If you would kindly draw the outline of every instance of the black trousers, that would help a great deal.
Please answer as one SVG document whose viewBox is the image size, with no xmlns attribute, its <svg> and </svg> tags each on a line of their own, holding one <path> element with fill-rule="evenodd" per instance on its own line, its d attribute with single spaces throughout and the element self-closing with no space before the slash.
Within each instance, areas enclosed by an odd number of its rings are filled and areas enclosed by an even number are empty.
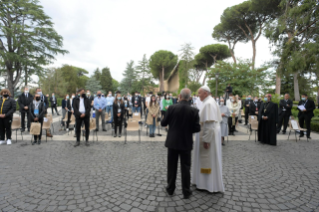
<svg viewBox="0 0 319 212">
<path fill-rule="evenodd" d="M 68 118 L 66 124 L 66 128 L 69 128 L 69 124 L 71 119 L 72 113 L 68 112 L 67 111 L 68 115 Z"/>
<path fill-rule="evenodd" d="M 281 130 L 283 122 L 284 122 L 284 125 L 283 132 L 287 132 L 286 131 L 288 124 L 290 115 L 287 114 L 289 113 L 285 114 L 287 113 L 283 111 L 279 116 L 279 121 L 277 127 L 277 132 L 278 134 Z"/>
<path fill-rule="evenodd" d="M 81 129 L 82 123 L 84 123 L 86 134 L 85 132 L 86 141 L 88 141 L 89 137 L 90 130 L 89 129 L 90 121 L 90 117 L 86 117 L 82 118 L 80 117 L 76 117 L 76 132 L 77 142 L 80 142 Z"/>
<path fill-rule="evenodd" d="M 235 130 L 236 122 L 237 124 L 238 117 L 235 117 L 235 124 L 233 127 L 232 124 L 232 117 L 229 117 L 228 120 L 229 133 L 233 133 Z"/>
<path fill-rule="evenodd" d="M 115 118 L 114 116 L 114 133 L 117 134 L 117 128 L 119 128 L 119 134 L 121 134 L 122 130 L 122 119 L 121 118 L 116 116 Z"/>
<path fill-rule="evenodd" d="M 57 114 L 58 114 L 57 108 L 57 104 L 52 105 L 54 104 L 51 105 L 52 115 L 54 114 L 53 110 L 54 108 Z"/>
<path fill-rule="evenodd" d="M 5 133 L 6 135 L 6 139 L 11 139 L 12 129 L 11 131 L 12 117 L 6 117 L 4 118 L 0 118 L 0 140 L 5 140 Z"/>
<path fill-rule="evenodd" d="M 191 158 L 191 151 L 183 151 L 171 149 L 168 148 L 168 159 L 167 163 L 168 165 L 167 182 L 168 184 L 167 189 L 169 193 L 173 193 L 176 187 L 176 182 L 178 163 L 178 158 L 180 157 L 181 172 L 182 186 L 182 190 L 184 195 L 189 195 L 191 194 L 190 185 L 190 178 Z"/>
<path fill-rule="evenodd" d="M 40 134 L 39 136 L 34 135 L 34 141 L 41 140 L 42 134 L 42 133 L 43 119 L 39 119 L 38 122 L 41 123 L 41 127 Z M 36 122 L 34 121 L 32 120 L 32 122 Z"/>
<path fill-rule="evenodd" d="M 25 116 L 27 116 L 27 128 L 30 129 L 30 120 L 29 111 L 27 110 L 22 110 L 21 113 L 21 127 L 24 131 L 25 127 Z"/>
<path fill-rule="evenodd" d="M 304 116 L 300 116 L 302 117 L 299 117 L 299 124 L 301 128 L 303 128 L 305 122 L 306 126 L 307 132 L 307 137 L 310 137 L 311 127 L 310 129 L 311 118 L 305 118 Z M 303 133 L 301 130 L 300 135 L 304 135 L 304 131 Z"/>
<path fill-rule="evenodd" d="M 245 109 L 245 123 L 247 126 L 248 123 L 249 111 L 246 107 Z"/>
</svg>

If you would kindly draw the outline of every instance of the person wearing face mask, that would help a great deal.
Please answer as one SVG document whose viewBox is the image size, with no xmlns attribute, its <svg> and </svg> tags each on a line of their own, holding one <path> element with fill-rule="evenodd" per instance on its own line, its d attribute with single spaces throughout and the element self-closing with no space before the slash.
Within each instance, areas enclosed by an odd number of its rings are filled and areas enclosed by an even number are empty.
<svg viewBox="0 0 319 212">
<path fill-rule="evenodd" d="M 229 134 L 234 136 L 235 128 L 236 123 L 237 123 L 239 111 L 240 111 L 240 104 L 238 102 L 237 98 L 233 96 L 230 96 L 228 105 L 227 106 L 230 112 L 230 117 L 228 118 Z"/>
<path fill-rule="evenodd" d="M 279 107 L 279 120 L 277 128 L 277 133 L 280 133 L 282 126 L 283 121 L 284 122 L 283 135 L 284 133 L 285 135 L 289 120 L 289 119 L 292 114 L 291 111 L 293 104 L 292 100 L 289 99 L 289 95 L 290 94 L 286 93 L 283 100 L 280 100 Z"/>
<path fill-rule="evenodd" d="M 302 96 L 301 100 L 298 104 L 298 108 L 299 112 L 298 114 L 299 122 L 300 127 L 303 128 L 305 122 L 306 126 L 307 132 L 307 135 L 306 135 L 308 139 L 311 139 L 310 135 L 311 129 L 311 120 L 314 115 L 313 110 L 315 110 L 315 102 L 309 99 L 308 98 L 307 94 L 302 94 Z M 304 136 L 304 132 L 301 131 L 300 133 L 300 137 L 302 137 Z M 300 106 L 303 106 L 303 110 L 300 109 Z"/>
<path fill-rule="evenodd" d="M 34 141 L 32 144 L 32 145 L 36 144 L 40 145 L 41 143 L 42 129 L 44 116 L 45 112 L 45 108 L 44 104 L 41 100 L 40 94 L 36 93 L 33 101 L 30 105 L 29 108 L 29 112 L 31 120 L 31 122 L 39 122 L 41 125 L 40 136 L 34 135 Z"/>
<path fill-rule="evenodd" d="M 275 103 L 271 102 L 271 96 L 270 94 L 266 94 L 264 98 L 264 103 L 261 104 L 258 119 L 258 141 L 259 141 L 266 144 L 275 145 L 277 144 L 277 129 L 276 125 L 278 122 L 278 105 Z"/>
<path fill-rule="evenodd" d="M 171 105 L 173 105 L 172 99 L 171 99 L 169 95 L 166 94 L 164 97 L 163 104 L 163 111 L 162 113 L 165 119 L 165 116 L 168 109 Z M 168 131 L 167 127 L 165 127 L 166 131 Z"/>
<path fill-rule="evenodd" d="M 151 137 L 155 137 L 155 131 L 157 124 L 158 126 L 158 122 L 157 120 L 159 116 L 160 110 L 160 108 L 156 100 L 156 99 L 155 95 L 152 95 L 151 98 L 151 100 L 148 106 L 148 113 L 146 123 L 149 127 L 149 136 Z"/>
<path fill-rule="evenodd" d="M 11 143 L 11 136 L 12 132 L 11 127 L 13 114 L 16 110 L 16 102 L 13 98 L 9 97 L 12 95 L 8 89 L 2 89 L 0 93 L 3 98 L 0 101 L 0 144 L 4 144 L 5 143 L 9 146 Z M 5 135 L 6 135 L 7 141 L 5 142 Z"/>
<path fill-rule="evenodd" d="M 61 121 L 61 125 L 64 126 L 65 122 L 64 124 L 63 120 L 66 114 L 69 114 L 67 115 L 66 130 L 69 131 L 69 126 L 70 120 L 72 113 L 70 99 L 68 94 L 66 94 L 64 99 L 62 101 L 62 117 L 63 117 Z"/>
<path fill-rule="evenodd" d="M 258 116 L 259 112 L 261 103 L 259 101 L 257 96 L 255 96 L 253 101 L 251 103 L 249 109 L 249 115 L 252 116 L 257 116 L 256 119 Z"/>
<path fill-rule="evenodd" d="M 115 99 L 112 95 L 112 92 L 110 91 L 109 90 L 108 95 L 106 98 L 106 113 L 108 113 L 110 117 L 111 114 L 111 118 L 109 122 L 112 123 L 113 123 L 113 118 L 114 120 L 113 113 L 113 104 Z"/>
<path fill-rule="evenodd" d="M 86 95 L 89 100 L 91 104 L 91 108 L 95 108 L 93 107 L 94 105 L 94 98 L 91 94 L 90 90 L 87 90 L 86 93 Z"/>
<path fill-rule="evenodd" d="M 253 102 L 251 98 L 251 95 L 248 95 L 244 103 L 245 107 L 245 125 L 249 124 L 248 123 L 248 116 L 250 113 L 249 108 L 250 110 L 251 103 Z"/>
<path fill-rule="evenodd" d="M 103 131 L 107 131 L 105 127 L 105 116 L 106 100 L 105 98 L 101 96 L 101 91 L 99 91 L 97 92 L 97 96 L 94 100 L 94 107 L 96 110 L 96 131 L 99 131 L 99 120 L 101 116 L 102 126 Z"/>
<path fill-rule="evenodd" d="M 37 88 L 36 90 L 36 94 L 39 94 L 41 102 L 43 102 L 44 106 L 44 116 L 45 118 L 47 114 L 47 110 L 49 106 L 49 102 L 48 97 L 47 99 L 48 93 L 47 96 L 43 95 L 41 88 Z M 53 137 L 53 136 L 48 129 L 46 132 L 46 136 L 49 137 Z"/>
<path fill-rule="evenodd" d="M 54 93 L 52 93 L 52 95 L 50 99 L 52 114 L 53 116 L 54 114 L 54 108 L 56 112 L 59 117 L 59 114 L 57 110 L 57 98 L 56 98 Z"/>
<path fill-rule="evenodd" d="M 117 128 L 119 128 L 119 133 L 118 137 L 121 137 L 122 127 L 122 126 L 124 122 L 124 118 L 125 108 L 123 100 L 122 99 L 121 94 L 118 90 L 114 103 L 113 104 L 113 108 L 114 126 L 114 137 L 117 137 Z"/>
<path fill-rule="evenodd" d="M 220 123 L 221 129 L 222 145 L 225 146 L 225 137 L 229 136 L 228 135 L 228 119 L 230 116 L 230 112 L 228 108 L 228 107 L 225 106 L 224 99 L 220 99 L 220 101 L 219 106 L 222 118 L 222 121 Z"/>
<path fill-rule="evenodd" d="M 142 100 L 140 96 L 139 97 L 138 92 L 135 92 L 135 96 L 133 97 L 132 98 L 133 109 L 133 113 L 140 113 L 141 108 L 141 104 Z"/>
<path fill-rule="evenodd" d="M 33 94 L 32 96 L 29 92 L 29 88 L 27 87 L 24 88 L 24 93 L 21 94 L 18 99 L 19 108 L 21 115 L 21 131 L 24 132 L 25 130 L 25 116 L 27 116 L 27 128 L 30 133 L 30 123 L 29 108 L 28 108 L 31 103 L 33 100 Z"/>
<path fill-rule="evenodd" d="M 85 131 L 86 142 L 85 145 L 88 146 L 89 146 L 89 141 L 88 143 L 89 138 L 89 134 L 90 132 L 89 128 L 90 122 L 90 117 L 91 103 L 87 98 L 84 89 L 79 89 L 78 92 L 79 95 L 80 93 L 80 97 L 79 98 L 75 98 L 73 104 L 74 113 L 76 120 L 76 134 L 77 140 L 75 145 L 73 146 L 76 147 L 80 145 L 81 126 L 84 121 Z"/>
</svg>

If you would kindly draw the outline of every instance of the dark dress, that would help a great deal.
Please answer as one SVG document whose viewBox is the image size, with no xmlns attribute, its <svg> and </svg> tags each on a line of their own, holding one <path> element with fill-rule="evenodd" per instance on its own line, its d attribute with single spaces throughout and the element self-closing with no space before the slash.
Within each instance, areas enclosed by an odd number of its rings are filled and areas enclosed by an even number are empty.
<svg viewBox="0 0 319 212">
<path fill-rule="evenodd" d="M 117 102 L 116 104 L 114 101 L 113 106 L 113 110 L 114 126 L 114 131 L 116 136 L 117 132 L 117 127 L 119 127 L 119 134 L 121 134 L 122 130 L 122 124 L 124 120 L 123 121 L 125 111 L 125 107 L 123 103 L 119 106 Z M 121 114 L 119 118 L 118 116 L 119 115 L 117 115 L 119 111 L 119 109 Z"/>
<path fill-rule="evenodd" d="M 270 102 L 268 103 L 263 103 L 261 104 L 258 118 L 259 123 L 258 126 L 258 141 L 262 142 L 263 143 L 273 145 L 277 145 L 277 130 L 276 125 L 278 122 L 278 106 L 276 103 Z M 263 121 L 262 117 L 267 115 L 268 119 Z"/>
</svg>

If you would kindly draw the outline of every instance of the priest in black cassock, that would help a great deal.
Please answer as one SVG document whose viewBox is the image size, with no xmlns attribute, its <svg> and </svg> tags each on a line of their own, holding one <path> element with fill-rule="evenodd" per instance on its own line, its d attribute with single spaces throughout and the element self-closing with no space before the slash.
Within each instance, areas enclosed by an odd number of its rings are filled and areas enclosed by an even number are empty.
<svg viewBox="0 0 319 212">
<path fill-rule="evenodd" d="M 276 125 L 278 122 L 278 105 L 275 103 L 271 102 L 271 95 L 267 93 L 264 100 L 265 102 L 261 104 L 258 119 L 259 123 L 258 128 L 258 141 L 259 141 L 266 144 L 275 145 L 277 144 L 277 137 L 276 139 L 277 134 L 277 130 Z"/>
</svg>

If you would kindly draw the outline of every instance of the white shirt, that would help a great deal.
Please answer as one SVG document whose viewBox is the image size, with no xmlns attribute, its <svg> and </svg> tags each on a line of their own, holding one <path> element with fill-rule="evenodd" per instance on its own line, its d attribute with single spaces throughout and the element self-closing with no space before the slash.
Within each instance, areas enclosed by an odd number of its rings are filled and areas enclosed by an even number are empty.
<svg viewBox="0 0 319 212">
<path fill-rule="evenodd" d="M 148 107 L 151 100 L 151 97 L 146 97 L 145 103 L 146 101 L 146 106 Z"/>
<path fill-rule="evenodd" d="M 84 99 L 85 98 L 80 98 L 79 112 L 83 114 L 84 113 L 85 113 Z"/>
</svg>

